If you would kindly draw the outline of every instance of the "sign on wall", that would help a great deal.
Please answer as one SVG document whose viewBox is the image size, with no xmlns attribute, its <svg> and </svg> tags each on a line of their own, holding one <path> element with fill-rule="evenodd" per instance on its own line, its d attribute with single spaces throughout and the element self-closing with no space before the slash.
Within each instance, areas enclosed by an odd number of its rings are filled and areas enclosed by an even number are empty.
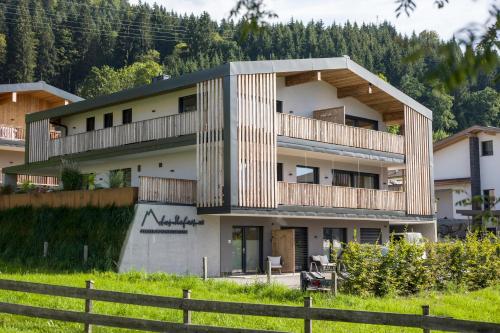
<svg viewBox="0 0 500 333">
<path fill-rule="evenodd" d="M 189 217 L 185 215 L 182 217 L 177 214 L 172 217 L 164 214 L 159 217 L 155 214 L 153 208 L 152 208 L 145 212 L 141 225 L 140 233 L 150 233 L 148 234 L 157 233 L 159 234 L 163 233 L 168 234 L 168 233 L 175 234 L 187 234 L 188 232 L 187 227 L 195 227 L 199 225 L 204 225 L 204 220 Z"/>
</svg>

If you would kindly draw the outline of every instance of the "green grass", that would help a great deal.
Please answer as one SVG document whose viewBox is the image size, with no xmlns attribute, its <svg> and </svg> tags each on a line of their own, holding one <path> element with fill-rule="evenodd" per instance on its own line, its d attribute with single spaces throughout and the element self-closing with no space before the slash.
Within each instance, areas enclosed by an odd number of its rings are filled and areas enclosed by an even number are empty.
<svg viewBox="0 0 500 333">
<path fill-rule="evenodd" d="M 163 274 L 130 273 L 126 274 L 106 273 L 28 273 L 11 268 L 0 274 L 0 278 L 63 285 L 84 287 L 85 280 L 92 279 L 95 283 L 95 288 L 100 289 L 180 297 L 183 289 L 192 289 L 192 298 L 202 299 L 256 303 L 302 305 L 304 294 L 297 290 L 291 290 L 279 285 L 255 285 L 243 286 L 228 282 L 213 280 L 205 282 L 195 277 L 179 277 Z M 447 316 L 462 319 L 496 322 L 500 322 L 500 285 L 474 292 L 458 291 L 442 293 L 431 292 L 411 297 L 364 298 L 347 295 L 341 295 L 335 298 L 327 294 L 312 293 L 314 307 L 318 307 L 420 314 L 422 304 L 429 304 L 433 315 Z M 303 332 L 303 322 L 299 320 L 204 313 L 193 313 L 193 323 L 220 326 L 254 328 L 295 332 Z M 0 332 L 82 332 L 82 325 L 0 314 Z M 178 322 L 182 320 L 182 311 L 123 305 L 101 302 L 95 302 L 94 308 L 96 313 Z M 79 311 L 83 310 L 83 300 L 12 292 L 0 291 L 0 302 L 7 302 Z M 396 327 L 363 325 L 340 323 L 314 322 L 314 332 L 422 332 L 418 329 L 404 329 Z M 120 332 L 124 330 L 96 327 L 93 332 Z"/>
</svg>

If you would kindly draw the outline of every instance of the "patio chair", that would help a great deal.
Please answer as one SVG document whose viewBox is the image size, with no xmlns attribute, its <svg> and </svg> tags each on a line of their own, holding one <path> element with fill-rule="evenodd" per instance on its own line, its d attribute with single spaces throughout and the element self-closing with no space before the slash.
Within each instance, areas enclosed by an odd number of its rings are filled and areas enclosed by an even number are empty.
<svg viewBox="0 0 500 333">
<path fill-rule="evenodd" d="M 326 255 L 314 255 L 309 259 L 311 259 L 310 268 L 309 270 L 312 272 L 314 267 L 316 272 L 331 272 L 335 271 L 336 264 L 329 261 L 328 256 Z"/>
<path fill-rule="evenodd" d="M 267 258 L 269 262 L 270 260 L 271 266 L 271 271 L 274 269 L 279 270 L 280 275 L 282 273 L 281 271 L 283 266 L 281 265 L 283 264 L 281 258 L 281 256 L 268 256 Z"/>
</svg>

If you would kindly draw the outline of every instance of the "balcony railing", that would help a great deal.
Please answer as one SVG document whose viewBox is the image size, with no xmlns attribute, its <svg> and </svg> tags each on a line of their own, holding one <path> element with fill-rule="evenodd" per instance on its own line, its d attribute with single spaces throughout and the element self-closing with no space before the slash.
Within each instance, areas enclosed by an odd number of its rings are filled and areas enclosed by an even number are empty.
<svg viewBox="0 0 500 333">
<path fill-rule="evenodd" d="M 51 140 L 49 150 L 49 157 L 79 153 L 93 150 L 102 149 L 135 143 L 161 139 L 196 133 L 197 127 L 197 112 L 187 112 L 181 114 L 151 119 L 107 128 L 58 138 Z"/>
<path fill-rule="evenodd" d="M 287 114 L 278 114 L 279 120 L 278 135 L 302 139 L 367 149 L 393 153 L 404 154 L 404 137 L 402 136 L 380 131 L 354 127 L 336 123 Z"/>
<path fill-rule="evenodd" d="M 20 127 L 15 127 L 4 125 L 0 125 L 0 139 L 11 140 L 25 140 L 25 129 Z"/>
<path fill-rule="evenodd" d="M 139 179 L 139 201 L 168 203 L 185 204 L 191 205 L 196 203 L 196 195 L 197 181 L 193 180 L 178 179 L 142 176 Z"/>
<path fill-rule="evenodd" d="M 333 208 L 354 208 L 380 210 L 399 211 L 405 211 L 405 192 L 358 188 L 297 183 L 278 182 L 278 204 L 293 206 L 309 206 Z"/>
<path fill-rule="evenodd" d="M 19 174 L 18 176 L 17 174 L 17 184 L 19 185 L 25 182 L 25 181 L 29 181 L 33 184 L 37 186 L 42 186 L 55 187 L 59 185 L 59 179 L 56 177 L 49 176 L 27 175 L 23 175 Z M 3 180 L 3 173 L 0 173 L 0 184 L 2 184 Z"/>
</svg>

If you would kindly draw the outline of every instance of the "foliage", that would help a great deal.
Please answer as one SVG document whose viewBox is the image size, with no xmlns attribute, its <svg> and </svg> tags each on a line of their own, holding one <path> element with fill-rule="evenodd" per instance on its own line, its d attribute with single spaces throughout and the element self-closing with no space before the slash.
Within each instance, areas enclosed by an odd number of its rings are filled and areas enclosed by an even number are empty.
<svg viewBox="0 0 500 333">
<path fill-rule="evenodd" d="M 74 209 L 66 208 L 42 208 L 22 207 L 4 210 L 0 214 L 0 260 L 13 264 L 17 263 L 26 267 L 42 267 L 69 270 L 91 269 L 106 270 L 113 270 L 118 259 L 128 227 L 133 217 L 133 207 L 116 207 L 112 206 L 102 208 L 90 207 Z M 83 245 L 89 245 L 89 256 L 87 265 L 83 264 Z M 42 257 L 43 244 L 46 240 L 49 245 L 49 254 L 47 258 Z"/>
<path fill-rule="evenodd" d="M 125 187 L 125 176 L 123 171 L 121 170 L 114 170 L 109 172 L 109 188 L 120 188 Z"/>
<path fill-rule="evenodd" d="M 436 142 L 444 139 L 450 136 L 450 134 L 442 129 L 439 129 L 433 132 L 433 142 Z"/>
<path fill-rule="evenodd" d="M 477 196 L 468 197 L 464 199 L 457 202 L 455 205 L 465 207 L 469 206 L 476 207 L 486 207 L 480 213 L 474 216 L 473 227 L 478 231 L 485 231 L 487 223 L 499 224 L 500 221 L 496 215 L 492 211 L 496 205 L 500 203 L 500 197 L 491 196 L 487 195 L 475 195 Z M 486 208 L 487 205 L 490 208 Z"/>
<path fill-rule="evenodd" d="M 68 161 L 63 161 L 62 164 L 61 175 L 61 179 L 63 186 L 63 190 L 81 190 L 83 185 L 83 177 L 78 167 L 75 163 Z"/>
<path fill-rule="evenodd" d="M 91 174 L 86 174 L 82 176 L 83 179 L 82 184 L 82 188 L 84 189 L 91 190 L 95 190 L 96 188 L 95 180 L 96 178 L 95 173 L 89 173 Z"/>
<path fill-rule="evenodd" d="M 390 294 L 405 295 L 415 294 L 430 289 L 444 289 L 452 285 L 459 286 L 469 290 L 475 290 L 492 285 L 500 281 L 500 240 L 495 236 L 490 234 L 486 237 L 480 237 L 479 234 L 469 233 L 464 241 L 458 240 L 423 244 L 412 244 L 405 240 L 391 241 L 385 249 L 381 245 L 363 244 L 356 242 L 351 242 L 346 245 L 342 255 L 342 265 L 346 267 L 348 273 L 342 287 L 345 292 L 363 296 L 375 295 L 382 296 Z"/>
<path fill-rule="evenodd" d="M 23 181 L 20 187 L 20 192 L 24 193 L 28 193 L 34 191 L 36 188 L 35 184 L 28 179 L 27 179 Z"/>
<path fill-rule="evenodd" d="M 14 188 L 10 185 L 4 185 L 0 186 L 0 195 L 5 195 L 12 194 L 14 192 Z"/>
</svg>

